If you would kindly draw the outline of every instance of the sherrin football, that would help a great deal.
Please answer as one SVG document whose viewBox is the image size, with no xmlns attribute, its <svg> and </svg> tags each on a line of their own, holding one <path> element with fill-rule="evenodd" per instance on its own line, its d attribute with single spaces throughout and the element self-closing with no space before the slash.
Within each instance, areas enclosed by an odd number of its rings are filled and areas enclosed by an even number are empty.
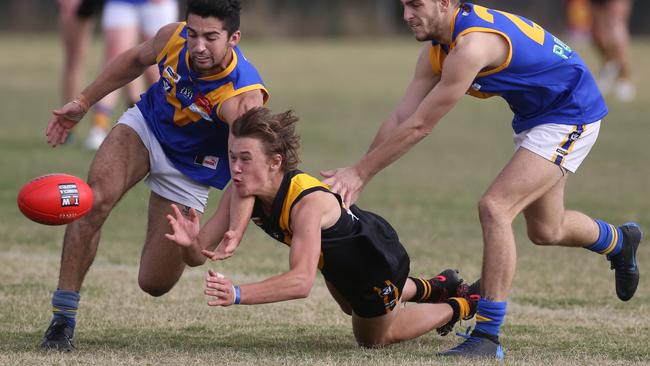
<svg viewBox="0 0 650 366">
<path fill-rule="evenodd" d="M 91 210 L 93 202 L 93 193 L 90 187 L 80 178 L 66 174 L 48 174 L 34 179 L 23 186 L 18 195 L 17 201 L 20 211 L 28 218 L 38 223 L 49 225 L 63 225 L 80 218 Z"/>
</svg>

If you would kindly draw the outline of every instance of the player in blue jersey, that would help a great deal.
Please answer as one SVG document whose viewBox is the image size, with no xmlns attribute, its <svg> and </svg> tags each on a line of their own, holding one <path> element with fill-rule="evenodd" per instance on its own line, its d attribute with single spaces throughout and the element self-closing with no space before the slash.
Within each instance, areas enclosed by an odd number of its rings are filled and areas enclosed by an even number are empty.
<svg viewBox="0 0 650 366">
<path fill-rule="evenodd" d="M 607 108 L 591 74 L 576 52 L 531 20 L 505 12 L 453 0 L 401 0 L 404 7 L 404 18 L 418 41 L 428 41 L 418 59 L 414 77 L 394 112 L 384 121 L 366 155 L 352 167 L 322 172 L 328 185 L 343 196 L 346 203 L 354 202 L 368 181 L 382 169 L 399 158 L 430 133 L 434 127 L 466 93 L 478 97 L 502 96 L 515 114 L 512 124 L 516 149 L 514 155 L 479 201 L 479 218 L 483 230 L 484 252 L 482 279 L 482 298 L 478 305 L 477 326 L 465 342 L 442 355 L 504 357 L 498 336 L 506 311 L 506 301 L 515 272 L 516 253 L 512 222 L 519 213 L 524 213 L 529 238 L 537 245 L 583 247 L 606 256 L 615 272 L 616 291 L 620 300 L 627 301 L 634 295 L 639 281 L 636 253 L 642 234 L 638 225 L 631 223 L 618 227 L 565 208 L 563 199 L 569 172 L 575 172 L 597 139 L 601 119 L 607 114 Z"/>
<path fill-rule="evenodd" d="M 266 108 L 253 108 L 246 113 L 233 124 L 230 157 L 233 182 L 239 195 L 256 197 L 252 221 L 273 238 L 289 246 L 289 270 L 258 282 L 234 286 L 229 278 L 209 270 L 205 292 L 210 306 L 250 305 L 284 301 L 307 297 L 314 283 L 317 271 L 321 271 L 332 296 L 346 314 L 351 315 L 354 335 L 360 345 L 368 347 L 382 346 L 413 338 L 435 329 L 442 334 L 449 332 L 457 321 L 473 317 L 480 284 L 466 285 L 453 270 L 447 270 L 430 280 L 408 277 L 410 264 L 409 256 L 391 225 L 379 215 L 361 209 L 354 205 L 348 209 L 342 205 L 342 200 L 314 177 L 297 170 L 299 138 L 295 133 L 295 125 L 298 120 L 290 111 L 274 115 Z M 196 257 L 213 256 L 211 251 L 225 233 L 217 224 L 219 216 L 227 216 L 228 206 L 222 205 L 202 229 L 198 217 L 185 218 L 177 209 L 168 218 L 172 231 L 167 237 L 183 248 L 194 248 Z M 402 307 L 401 303 L 408 301 L 420 302 L 415 306 Z"/>
<path fill-rule="evenodd" d="M 104 42 L 104 64 L 107 65 L 123 52 L 139 43 L 152 38 L 162 26 L 178 21 L 178 5 L 176 0 L 106 0 L 102 18 L 102 30 Z M 91 150 L 97 150 L 109 132 L 112 122 L 111 118 L 118 101 L 119 90 L 108 95 L 96 104 L 93 109 L 92 126 L 84 143 L 85 147 Z M 145 89 L 139 79 L 123 88 L 128 104 L 134 104 Z M 144 76 L 147 87 L 158 80 L 158 69 L 153 65 L 145 71 Z"/>
<path fill-rule="evenodd" d="M 90 168 L 88 182 L 93 190 L 95 201 L 92 209 L 86 216 L 66 226 L 58 287 L 52 296 L 53 318 L 42 342 L 42 348 L 71 351 L 74 347 L 72 341 L 81 284 L 96 254 L 101 227 L 118 201 L 131 187 L 144 178 L 151 191 L 149 201 L 148 228 L 140 262 L 138 281 L 141 289 L 153 296 L 161 296 L 170 290 L 180 277 L 186 265 L 200 265 L 204 261 L 195 259 L 164 237 L 167 227 L 165 213 L 171 213 L 170 204 L 175 203 L 187 214 L 190 208 L 202 213 L 206 206 L 209 186 L 223 189 L 230 179 L 227 155 L 229 125 L 250 108 L 264 105 L 268 94 L 257 71 L 246 59 L 237 45 L 240 39 L 239 22 L 240 5 L 238 0 L 189 0 L 187 6 L 186 22 L 166 25 L 151 39 L 123 53 L 112 63 L 73 101 L 54 111 L 46 132 L 48 141 L 53 147 L 62 143 L 71 129 L 96 101 L 138 77 L 151 65 L 157 64 L 160 71 L 160 80 L 151 86 L 136 105 L 124 113 L 97 152 Z M 242 199 L 228 189 L 224 192 L 222 203 L 232 205 L 229 216 L 216 224 L 228 232 L 217 250 L 219 258 L 226 258 L 232 254 L 245 228 L 253 206 L 253 199 Z"/>
</svg>

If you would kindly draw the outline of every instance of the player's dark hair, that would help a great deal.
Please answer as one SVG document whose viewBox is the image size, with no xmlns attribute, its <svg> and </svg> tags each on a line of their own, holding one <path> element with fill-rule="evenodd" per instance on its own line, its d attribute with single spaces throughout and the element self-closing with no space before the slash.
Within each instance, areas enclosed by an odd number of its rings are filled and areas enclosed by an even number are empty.
<svg viewBox="0 0 650 366">
<path fill-rule="evenodd" d="M 299 162 L 298 151 L 300 144 L 300 138 L 295 132 L 295 125 L 299 119 L 294 115 L 292 110 L 273 115 L 269 109 L 262 107 L 255 107 L 246 112 L 238 119 L 234 123 L 232 127 L 232 131 L 233 136 L 238 138 L 245 137 L 255 138 L 261 141 L 266 154 L 270 157 L 274 154 L 279 154 L 282 158 L 282 170 L 286 172 L 296 169 Z"/>
<path fill-rule="evenodd" d="M 185 19 L 190 14 L 198 15 L 204 18 L 210 17 L 214 17 L 222 21 L 229 36 L 236 31 L 239 30 L 240 24 L 240 17 L 241 5 L 239 0 L 188 0 L 187 5 L 187 9 Z"/>
</svg>

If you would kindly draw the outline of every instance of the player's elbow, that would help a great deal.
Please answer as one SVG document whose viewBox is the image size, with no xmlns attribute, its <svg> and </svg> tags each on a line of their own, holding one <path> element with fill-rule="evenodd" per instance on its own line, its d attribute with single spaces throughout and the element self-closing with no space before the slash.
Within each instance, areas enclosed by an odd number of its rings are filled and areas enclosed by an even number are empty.
<svg viewBox="0 0 650 366">
<path fill-rule="evenodd" d="M 432 132 L 433 128 L 433 124 L 429 123 L 429 122 L 422 118 L 418 118 L 413 121 L 411 126 L 411 130 L 410 134 L 415 141 L 420 141 L 426 137 Z"/>
<path fill-rule="evenodd" d="M 310 294 L 311 290 L 313 286 L 314 280 L 313 276 L 303 275 L 299 275 L 294 278 L 293 289 L 293 297 L 296 299 L 300 299 L 307 298 Z"/>
</svg>

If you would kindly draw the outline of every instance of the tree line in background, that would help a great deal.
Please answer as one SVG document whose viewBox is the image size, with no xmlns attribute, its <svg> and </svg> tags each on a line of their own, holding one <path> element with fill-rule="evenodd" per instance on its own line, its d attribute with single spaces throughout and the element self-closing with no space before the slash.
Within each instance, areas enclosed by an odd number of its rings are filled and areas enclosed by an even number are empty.
<svg viewBox="0 0 650 366">
<path fill-rule="evenodd" d="M 348 35 L 365 36 L 399 34 L 408 34 L 409 31 L 402 21 L 402 9 L 399 0 L 241 0 L 243 9 L 242 16 L 242 28 L 248 36 L 262 37 L 267 36 L 299 37 L 312 36 L 341 36 Z M 0 31 L 20 32 L 52 32 L 57 30 L 56 1 L 50 0 L 10 0 L 0 2 Z M 476 0 L 472 3 L 510 11 L 531 18 L 556 34 L 562 34 L 565 28 L 566 18 L 566 0 Z M 630 29 L 634 33 L 650 33 L 650 22 L 646 21 L 644 15 L 650 13 L 650 1 L 635 1 Z M 179 0 L 182 15 L 185 0 Z"/>
</svg>

